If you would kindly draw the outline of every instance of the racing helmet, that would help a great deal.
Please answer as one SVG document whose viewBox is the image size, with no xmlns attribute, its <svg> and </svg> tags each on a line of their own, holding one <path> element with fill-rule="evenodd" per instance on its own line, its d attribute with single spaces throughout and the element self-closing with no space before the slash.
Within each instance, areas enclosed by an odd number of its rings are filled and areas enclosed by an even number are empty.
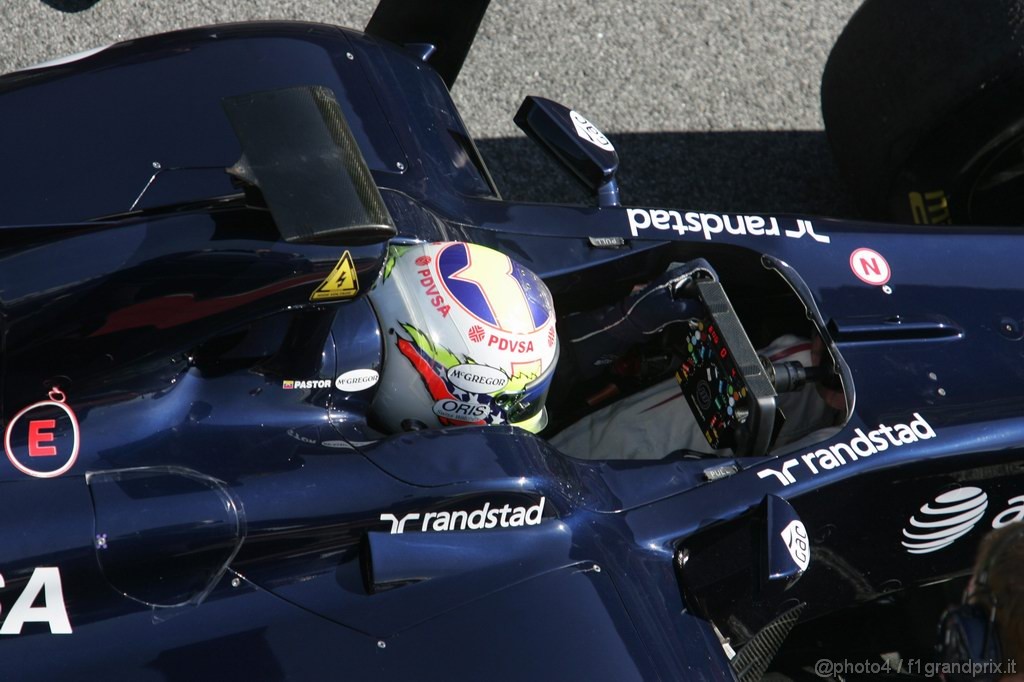
<svg viewBox="0 0 1024 682">
<path fill-rule="evenodd" d="M 385 348 L 381 381 L 369 411 L 378 426 L 392 433 L 413 428 L 470 425 L 512 424 L 535 433 L 548 423 L 544 404 L 557 361 L 558 347 L 551 292 L 535 274 L 496 250 L 462 241 L 390 247 L 380 278 L 368 294 L 380 324 Z"/>
</svg>

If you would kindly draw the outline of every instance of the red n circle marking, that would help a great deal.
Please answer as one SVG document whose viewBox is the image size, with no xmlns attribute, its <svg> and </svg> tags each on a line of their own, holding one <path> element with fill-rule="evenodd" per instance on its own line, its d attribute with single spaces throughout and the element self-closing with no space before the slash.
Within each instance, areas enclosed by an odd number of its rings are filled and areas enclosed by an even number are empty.
<svg viewBox="0 0 1024 682">
<path fill-rule="evenodd" d="M 850 267 L 857 278 L 868 284 L 879 286 L 887 283 L 891 275 L 891 269 L 885 258 L 874 250 L 862 247 L 853 251 L 850 257 Z"/>
</svg>

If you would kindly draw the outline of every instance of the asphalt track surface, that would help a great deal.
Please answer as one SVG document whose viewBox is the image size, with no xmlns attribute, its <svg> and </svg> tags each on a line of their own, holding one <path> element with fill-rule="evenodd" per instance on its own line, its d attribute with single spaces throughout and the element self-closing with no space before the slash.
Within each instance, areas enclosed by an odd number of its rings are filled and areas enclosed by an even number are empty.
<svg viewBox="0 0 1024 682">
<path fill-rule="evenodd" d="M 624 204 L 720 211 L 788 212 L 850 217 L 858 214 L 833 164 L 823 130 L 819 102 L 820 76 L 831 45 L 861 0 L 619 0 L 494 0 L 452 94 L 468 127 L 476 139 L 506 199 L 587 203 L 590 199 L 518 131 L 511 119 L 525 94 L 543 95 L 575 108 L 600 127 L 614 141 L 621 159 L 620 185 Z M 363 28 L 372 13 L 376 0 L 320 1 L 304 0 L 3 0 L 0 4 L 0 73 L 26 67 L 46 60 L 138 36 L 198 25 L 259 19 L 299 19 Z"/>
</svg>

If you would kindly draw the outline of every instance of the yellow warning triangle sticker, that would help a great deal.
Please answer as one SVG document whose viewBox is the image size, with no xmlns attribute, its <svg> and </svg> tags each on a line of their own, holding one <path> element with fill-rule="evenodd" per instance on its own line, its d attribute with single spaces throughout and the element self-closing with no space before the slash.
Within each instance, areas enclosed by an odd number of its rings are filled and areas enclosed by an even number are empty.
<svg viewBox="0 0 1024 682">
<path fill-rule="evenodd" d="M 347 299 L 355 296 L 359 290 L 357 274 L 350 254 L 347 249 L 329 275 L 310 296 L 310 301 L 327 301 Z"/>
</svg>

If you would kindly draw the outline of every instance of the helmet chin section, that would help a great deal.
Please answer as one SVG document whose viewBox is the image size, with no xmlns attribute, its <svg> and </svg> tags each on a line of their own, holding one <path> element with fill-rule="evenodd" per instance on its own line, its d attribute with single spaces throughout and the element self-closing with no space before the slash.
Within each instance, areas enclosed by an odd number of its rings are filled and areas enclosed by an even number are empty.
<svg viewBox="0 0 1024 682">
<path fill-rule="evenodd" d="M 544 407 L 537 414 L 522 421 L 512 423 L 512 425 L 535 434 L 543 430 L 548 425 L 548 417 L 546 407 Z"/>
</svg>

